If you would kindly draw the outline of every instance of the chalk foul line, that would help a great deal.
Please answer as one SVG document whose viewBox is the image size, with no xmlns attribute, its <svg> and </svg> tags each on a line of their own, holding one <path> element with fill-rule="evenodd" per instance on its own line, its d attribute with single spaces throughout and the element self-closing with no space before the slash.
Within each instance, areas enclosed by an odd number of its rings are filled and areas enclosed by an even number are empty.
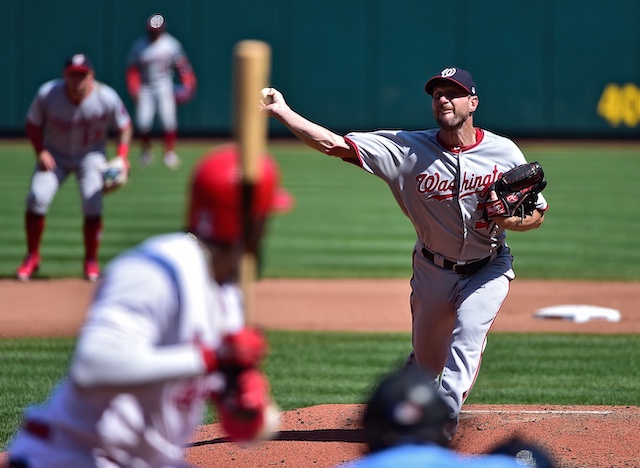
<svg viewBox="0 0 640 468">
<path fill-rule="evenodd" d="M 519 414 L 547 414 L 570 415 L 582 414 L 585 415 L 604 415 L 613 414 L 613 411 L 597 410 L 503 410 L 497 409 L 495 410 L 463 410 L 461 414 L 498 414 L 502 413 Z"/>
</svg>

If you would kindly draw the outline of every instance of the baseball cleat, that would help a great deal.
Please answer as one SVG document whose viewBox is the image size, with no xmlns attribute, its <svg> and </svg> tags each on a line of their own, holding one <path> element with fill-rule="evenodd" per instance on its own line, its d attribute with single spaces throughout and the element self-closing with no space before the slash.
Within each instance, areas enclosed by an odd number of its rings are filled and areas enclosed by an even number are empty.
<svg viewBox="0 0 640 468">
<path fill-rule="evenodd" d="M 18 268 L 16 274 L 18 279 L 22 281 L 29 281 L 33 274 L 39 269 L 40 259 L 39 254 L 35 253 L 29 253 L 25 258 L 22 264 Z"/>
<path fill-rule="evenodd" d="M 153 152 L 149 149 L 143 151 L 140 157 L 140 162 L 144 167 L 148 166 L 152 163 L 153 159 Z"/>
<path fill-rule="evenodd" d="M 450 443 L 454 437 L 458 429 L 459 423 L 459 418 L 455 417 L 450 417 L 450 419 L 443 425 L 442 429 L 442 433 L 446 441 Z"/>
<path fill-rule="evenodd" d="M 404 367 L 409 367 L 414 366 L 416 365 L 415 354 L 413 349 L 407 357 L 405 361 Z"/>
<path fill-rule="evenodd" d="M 89 281 L 93 282 L 97 281 L 100 275 L 100 269 L 97 261 L 93 259 L 85 260 L 84 268 L 85 278 Z"/>
<path fill-rule="evenodd" d="M 164 154 L 164 164 L 170 169 L 171 169 L 175 170 L 180 164 L 180 160 L 176 153 L 172 151 L 169 151 Z"/>
</svg>

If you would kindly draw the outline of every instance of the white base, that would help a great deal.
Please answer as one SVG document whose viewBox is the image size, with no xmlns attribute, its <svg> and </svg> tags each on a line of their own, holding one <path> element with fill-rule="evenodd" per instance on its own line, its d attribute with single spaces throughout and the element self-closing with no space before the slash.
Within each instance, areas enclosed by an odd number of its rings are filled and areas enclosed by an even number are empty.
<svg viewBox="0 0 640 468">
<path fill-rule="evenodd" d="M 621 319 L 620 311 L 614 309 L 590 305 L 578 305 L 571 304 L 567 305 L 559 305 L 546 307 L 539 309 L 534 313 L 534 317 L 546 319 L 562 319 L 571 320 L 575 322 L 582 323 L 592 320 L 605 320 L 611 322 L 619 322 Z"/>
</svg>

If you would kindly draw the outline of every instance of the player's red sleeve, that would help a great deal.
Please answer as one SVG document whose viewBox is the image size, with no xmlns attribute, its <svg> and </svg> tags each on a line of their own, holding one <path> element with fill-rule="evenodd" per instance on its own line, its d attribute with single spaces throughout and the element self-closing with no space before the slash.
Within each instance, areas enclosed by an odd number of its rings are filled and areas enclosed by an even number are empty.
<svg viewBox="0 0 640 468">
<path fill-rule="evenodd" d="M 40 126 L 34 124 L 27 120 L 26 125 L 26 133 L 37 155 L 44 149 L 43 140 L 43 128 Z"/>
<path fill-rule="evenodd" d="M 141 78 L 139 69 L 136 66 L 132 65 L 127 68 L 126 73 L 126 77 L 127 89 L 129 93 L 132 97 L 136 97 L 139 91 L 141 83 Z"/>
<path fill-rule="evenodd" d="M 181 58 L 176 64 L 176 68 L 181 86 L 180 93 L 176 93 L 176 98 L 179 103 L 185 103 L 192 99 L 196 89 L 197 84 L 197 80 L 190 63 L 187 58 Z"/>
<path fill-rule="evenodd" d="M 176 69 L 177 69 L 181 84 L 187 88 L 192 89 L 196 87 L 196 78 L 191 65 L 187 58 L 181 58 L 176 64 Z"/>
<path fill-rule="evenodd" d="M 184 72 L 181 76 L 181 81 L 184 86 L 188 89 L 193 90 L 196 88 L 197 82 L 195 75 L 192 70 L 193 69 L 189 69 L 189 70 Z"/>
</svg>

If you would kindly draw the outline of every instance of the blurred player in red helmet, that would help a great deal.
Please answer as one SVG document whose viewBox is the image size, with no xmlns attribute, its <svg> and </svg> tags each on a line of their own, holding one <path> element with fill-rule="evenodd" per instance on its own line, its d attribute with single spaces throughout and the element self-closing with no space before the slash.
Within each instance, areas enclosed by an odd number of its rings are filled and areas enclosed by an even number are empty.
<svg viewBox="0 0 640 468">
<path fill-rule="evenodd" d="M 166 17 L 156 12 L 146 20 L 146 35 L 136 40 L 133 44 L 128 57 L 126 74 L 127 88 L 136 105 L 136 125 L 142 144 L 141 164 L 146 165 L 151 163 L 153 156 L 151 146 L 151 135 L 155 114 L 158 114 L 164 133 L 164 163 L 169 168 L 176 169 L 180 162 L 175 150 L 178 127 L 176 105 L 188 102 L 192 99 L 196 88 L 196 78 L 189 60 L 180 42 L 166 31 L 167 27 Z M 176 71 L 180 84 L 174 84 L 174 75 Z"/>
<path fill-rule="evenodd" d="M 237 243 L 242 234 L 243 220 L 240 215 L 241 191 L 228 189 L 240 184 L 241 173 L 240 168 L 240 154 L 237 146 L 230 144 L 218 148 L 213 151 L 215 158 L 204 158 L 196 165 L 191 184 L 191 193 L 188 211 L 188 230 L 194 233 L 211 248 L 219 250 L 220 245 L 227 256 L 236 257 L 240 252 Z M 275 161 L 270 155 L 265 155 L 261 160 L 262 180 L 254 187 L 252 209 L 252 231 L 244 241 L 243 249 L 256 255 L 260 254 L 260 247 L 269 214 L 273 212 L 285 212 L 290 210 L 293 204 L 293 199 L 286 190 L 280 187 L 279 171 Z M 228 281 L 233 282 L 237 281 L 237 271 L 227 271 Z M 224 262 L 231 266 L 237 266 L 236 260 Z"/>
<path fill-rule="evenodd" d="M 95 293 L 79 338 L 67 378 L 62 381 L 44 405 L 26 410 L 23 426 L 8 450 L 12 466 L 146 466 L 183 467 L 183 449 L 197 425 L 201 424 L 206 404 L 214 404 L 222 426 L 232 440 L 247 441 L 270 435 L 275 430 L 278 412 L 270 396 L 269 384 L 260 367 L 267 348 L 265 336 L 245 324 L 241 293 L 235 280 L 243 238 L 241 207 L 241 181 L 238 152 L 236 146 L 228 145 L 209 152 L 196 164 L 190 183 L 186 231 L 155 236 L 117 257 L 108 265 Z M 274 161 L 267 155 L 263 160 L 251 205 L 254 230 L 250 235 L 254 246 L 260 242 L 269 216 L 275 209 L 279 191 L 279 173 Z"/>
<path fill-rule="evenodd" d="M 225 244 L 231 244 L 240 238 L 241 232 L 240 200 L 241 194 L 239 190 L 229 189 L 240 184 L 241 173 L 239 162 L 239 155 L 234 144 L 216 149 L 214 158 L 204 158 L 196 165 L 192 179 L 189 212 L 188 227 L 191 232 L 196 232 L 200 237 L 209 241 Z M 256 220 L 263 221 L 272 208 L 279 177 L 277 168 L 273 160 L 269 157 L 264 157 L 262 161 L 262 177 L 259 184 L 255 186 L 252 213 Z"/>
</svg>

